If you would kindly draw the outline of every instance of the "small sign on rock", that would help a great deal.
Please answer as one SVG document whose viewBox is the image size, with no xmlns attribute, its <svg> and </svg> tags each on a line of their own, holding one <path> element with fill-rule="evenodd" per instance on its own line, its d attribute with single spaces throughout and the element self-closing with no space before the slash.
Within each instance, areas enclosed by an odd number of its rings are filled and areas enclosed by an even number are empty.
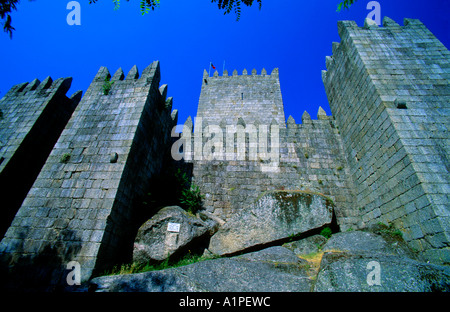
<svg viewBox="0 0 450 312">
<path fill-rule="evenodd" d="M 172 232 L 179 233 L 180 231 L 180 225 L 182 224 L 169 222 L 168 224 L 167 231 Z"/>
</svg>

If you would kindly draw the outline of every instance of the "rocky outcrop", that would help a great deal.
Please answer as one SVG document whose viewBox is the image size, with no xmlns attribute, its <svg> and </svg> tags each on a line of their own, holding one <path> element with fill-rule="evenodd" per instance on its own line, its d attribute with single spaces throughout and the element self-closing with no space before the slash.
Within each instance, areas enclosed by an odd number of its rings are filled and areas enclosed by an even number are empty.
<svg viewBox="0 0 450 312">
<path fill-rule="evenodd" d="M 145 264 L 152 261 L 161 261 L 166 259 L 182 248 L 187 248 L 188 245 L 208 234 L 210 229 L 214 227 L 214 220 L 209 220 L 206 222 L 188 213 L 178 206 L 170 206 L 162 209 L 149 220 L 141 226 L 135 239 L 133 253 L 133 262 L 140 264 Z"/>
<path fill-rule="evenodd" d="M 295 253 L 295 254 L 300 255 L 304 255 L 313 253 L 317 252 L 322 249 L 322 245 L 326 244 L 327 240 L 324 236 L 320 235 L 314 235 L 303 239 L 283 244 L 283 247 L 287 248 Z"/>
<path fill-rule="evenodd" d="M 314 290 L 318 292 L 328 291 L 339 292 L 343 291 L 360 292 L 418 292 L 441 291 L 450 291 L 450 268 L 446 266 L 441 266 L 419 261 L 412 251 L 400 240 L 391 239 L 367 232 L 357 231 L 334 234 L 323 248 L 323 255 Z"/>
<path fill-rule="evenodd" d="M 301 191 L 270 191 L 263 194 L 252 207 L 242 210 L 229 220 L 211 239 L 209 249 L 213 253 L 219 255 L 231 254 L 242 251 L 248 248 L 273 242 L 291 237 L 315 229 L 319 228 L 332 222 L 333 206 L 331 200 L 321 194 Z"/>
<path fill-rule="evenodd" d="M 233 257 L 226 257 L 198 262 L 190 265 L 157 271 L 134 274 L 98 277 L 92 280 L 90 289 L 100 292 L 127 292 L 131 291 L 144 292 L 197 292 L 204 291 L 227 292 L 305 292 L 314 291 L 318 292 L 335 291 L 343 292 L 354 291 L 372 292 L 425 291 L 450 291 L 450 268 L 420 261 L 401 239 L 392 236 L 360 231 L 353 231 L 334 234 L 323 246 L 324 240 L 314 235 L 303 240 L 283 245 L 289 248 L 277 246 Z"/>
<path fill-rule="evenodd" d="M 309 275 L 308 264 L 305 260 L 300 259 L 291 251 L 282 247 L 272 247 L 261 251 L 230 258 L 223 258 L 208 260 L 177 268 L 135 274 L 99 277 L 91 280 L 91 288 L 99 292 L 127 292 L 131 291 L 144 292 L 183 292 L 202 291 L 225 292 L 269 292 L 310 291 L 313 280 Z"/>
</svg>

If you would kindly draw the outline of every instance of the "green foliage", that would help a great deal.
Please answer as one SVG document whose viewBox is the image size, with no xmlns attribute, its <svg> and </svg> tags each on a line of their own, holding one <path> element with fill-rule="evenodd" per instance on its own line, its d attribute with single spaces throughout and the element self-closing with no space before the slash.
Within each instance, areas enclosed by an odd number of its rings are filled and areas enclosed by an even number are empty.
<svg viewBox="0 0 450 312">
<path fill-rule="evenodd" d="M 2 0 L 0 3 L 0 18 L 5 21 L 1 22 L 3 29 L 12 38 L 13 31 L 16 29 L 11 25 L 12 20 L 10 14 L 13 10 L 17 10 L 17 5 L 20 0 Z M 217 3 L 219 10 L 224 10 L 224 15 L 234 12 L 236 15 L 236 20 L 239 21 L 241 14 L 241 5 L 252 6 L 255 0 L 211 0 L 211 3 Z M 159 0 L 140 0 L 140 11 L 143 16 L 161 5 Z M 343 8 L 348 9 L 356 0 L 344 0 L 338 4 L 337 12 L 340 12 Z M 120 0 L 112 0 L 114 6 L 114 10 L 118 10 L 120 7 Z M 262 4 L 262 0 L 256 0 L 261 11 Z M 89 4 L 95 3 L 99 0 L 89 0 Z"/>
<path fill-rule="evenodd" d="M 153 10 L 160 5 L 160 0 L 140 0 L 140 5 L 139 3 L 141 15 L 144 15 L 150 12 L 150 10 Z M 114 5 L 114 10 L 118 10 L 120 7 L 120 0 L 112 0 L 112 1 Z M 89 4 L 95 3 L 99 0 L 89 0 Z M 126 0 L 127 2 L 130 0 Z"/>
<path fill-rule="evenodd" d="M 1 1 L 0 2 L 0 18 L 5 21 L 0 23 L 4 26 L 3 27 L 4 32 L 8 33 L 11 39 L 12 39 L 12 35 L 15 28 L 11 25 L 12 19 L 10 14 L 13 10 L 16 11 L 17 9 L 17 5 L 19 2 L 19 0 L 3 0 Z"/>
<path fill-rule="evenodd" d="M 181 171 L 181 169 L 177 169 L 174 174 L 175 180 L 175 195 L 179 202 L 178 204 L 184 209 L 190 213 L 194 214 L 202 208 L 202 203 L 204 196 L 202 195 L 198 186 L 190 183 L 189 179 L 186 173 Z"/>
<path fill-rule="evenodd" d="M 108 95 L 109 94 L 112 87 L 114 83 L 115 82 L 111 82 L 108 78 L 110 77 L 105 77 L 105 79 L 104 83 L 102 87 L 103 89 L 103 93 L 104 95 Z"/>
<path fill-rule="evenodd" d="M 341 8 L 348 9 L 349 9 L 350 6 L 358 0 L 345 0 L 339 3 L 337 8 L 337 12 L 339 12 L 343 9 Z"/>
<path fill-rule="evenodd" d="M 149 13 L 150 9 L 153 10 L 160 5 L 160 0 L 141 0 L 140 3 L 140 10 L 142 15 Z"/>
<path fill-rule="evenodd" d="M 170 268 L 174 268 L 191 264 L 206 260 L 218 258 L 218 256 L 212 257 L 208 257 L 192 254 L 189 251 L 183 258 L 173 261 L 168 258 L 161 262 L 157 263 L 149 263 L 141 265 L 135 263 L 129 264 L 124 264 L 120 266 L 114 266 L 111 271 L 107 271 L 102 275 L 115 275 L 130 274 L 147 272 L 152 271 L 157 271 L 166 269 Z"/>
<path fill-rule="evenodd" d="M 181 207 L 185 210 L 192 214 L 194 214 L 202 208 L 202 201 L 204 197 L 201 193 L 198 186 L 192 184 L 186 172 L 178 168 L 179 169 L 170 169 L 161 173 L 161 175 L 153 177 L 149 182 L 149 187 L 146 195 L 141 198 L 136 202 L 137 208 L 136 208 L 140 215 L 139 218 L 146 220 L 159 210 L 162 207 L 176 205 Z"/>
<path fill-rule="evenodd" d="M 191 188 L 182 190 L 182 193 L 180 199 L 180 203 L 181 203 L 183 208 L 184 208 L 189 212 L 193 214 L 194 214 L 199 210 L 202 208 L 202 201 L 204 197 L 201 193 L 199 187 L 193 184 Z"/>
<path fill-rule="evenodd" d="M 252 6 L 255 1 L 258 3 L 259 9 L 261 9 L 262 5 L 262 0 L 215 0 L 211 0 L 211 3 L 217 3 L 219 10 L 224 10 L 224 14 L 228 14 L 232 12 L 236 13 L 236 20 L 239 21 L 241 14 L 241 5 L 244 4 L 247 6 Z M 144 15 L 148 13 L 156 8 L 160 6 L 160 0 L 140 0 L 139 5 L 141 14 Z M 113 0 L 114 10 L 120 9 L 120 0 Z M 89 0 L 89 3 L 95 3 L 99 0 Z"/>
<path fill-rule="evenodd" d="M 328 239 L 332 236 L 332 231 L 330 227 L 326 227 L 320 232 L 320 236 L 321 235 Z"/>
<path fill-rule="evenodd" d="M 252 6 L 254 1 L 254 0 L 211 0 L 212 3 L 217 3 L 220 10 L 224 10 L 224 15 L 231 13 L 233 10 L 236 15 L 236 20 L 238 21 L 240 20 L 241 12 L 241 5 L 242 3 L 246 5 L 247 6 Z M 256 0 L 258 4 L 260 10 L 262 6 L 262 0 Z"/>
<path fill-rule="evenodd" d="M 70 159 L 71 155 L 68 153 L 66 153 L 62 155 L 60 159 L 60 162 L 63 163 L 67 163 Z"/>
<path fill-rule="evenodd" d="M 403 234 L 400 230 L 395 228 L 393 224 L 387 225 L 381 222 L 378 222 L 378 226 L 379 225 L 381 229 L 377 232 L 382 233 L 383 233 L 395 238 L 403 238 Z"/>
<path fill-rule="evenodd" d="M 118 10 L 120 7 L 120 0 L 113 0 L 114 6 L 114 10 Z"/>
</svg>

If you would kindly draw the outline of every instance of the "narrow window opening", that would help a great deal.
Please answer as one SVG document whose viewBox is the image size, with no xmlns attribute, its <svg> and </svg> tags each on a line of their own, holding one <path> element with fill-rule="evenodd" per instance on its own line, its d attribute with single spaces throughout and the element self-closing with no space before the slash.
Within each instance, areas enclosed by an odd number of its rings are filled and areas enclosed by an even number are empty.
<svg viewBox="0 0 450 312">
<path fill-rule="evenodd" d="M 407 109 L 406 102 L 406 101 L 396 99 L 394 103 L 396 105 L 397 109 Z"/>
</svg>

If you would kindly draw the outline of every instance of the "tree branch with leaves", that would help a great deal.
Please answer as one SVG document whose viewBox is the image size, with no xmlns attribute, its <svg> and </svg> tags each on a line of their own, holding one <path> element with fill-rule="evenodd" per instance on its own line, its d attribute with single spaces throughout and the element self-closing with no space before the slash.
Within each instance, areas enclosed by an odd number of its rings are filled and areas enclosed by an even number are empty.
<svg viewBox="0 0 450 312">
<path fill-rule="evenodd" d="M 160 3 L 160 0 L 140 0 L 140 11 L 142 15 L 144 15 L 150 12 L 150 10 L 155 10 L 155 8 L 159 7 Z M 120 0 L 113 0 L 114 8 L 114 10 L 118 10 L 120 7 Z M 99 0 L 89 0 L 89 4 L 95 3 Z M 129 2 L 129 0 L 125 1 Z"/>
<path fill-rule="evenodd" d="M 239 21 L 241 16 L 241 10 L 243 5 L 250 7 L 256 2 L 260 10 L 262 6 L 262 0 L 211 0 L 211 3 L 216 3 L 219 9 L 224 11 L 224 15 L 234 12 L 236 16 L 236 20 Z M 0 22 L 3 27 L 4 32 L 8 33 L 11 39 L 15 29 L 12 25 L 11 11 L 17 11 L 17 6 L 21 0 L 0 0 Z M 160 6 L 161 0 L 139 0 L 139 5 L 141 14 L 144 15 L 154 10 Z M 337 12 L 339 12 L 343 9 L 348 9 L 356 0 L 344 0 L 338 4 Z M 121 4 L 121 0 L 112 0 L 114 6 L 114 10 L 118 10 Z M 95 3 L 100 0 L 89 0 L 89 4 Z M 131 0 L 124 0 L 128 2 Z M 35 0 L 28 0 L 33 1 Z"/>
<path fill-rule="evenodd" d="M 357 1 L 358 0 L 345 0 L 341 2 L 338 5 L 337 12 L 340 12 L 343 8 L 345 9 L 349 9 L 351 5 Z"/>
<path fill-rule="evenodd" d="M 217 3 L 218 5 L 219 10 L 225 10 L 224 15 L 227 14 L 231 13 L 233 10 L 236 15 L 236 20 L 239 21 L 241 13 L 241 5 L 242 3 L 246 5 L 247 6 L 252 6 L 254 1 L 254 0 L 211 0 L 212 3 Z M 258 4 L 260 10 L 261 10 L 262 4 L 262 0 L 256 0 Z"/>
<path fill-rule="evenodd" d="M 11 38 L 12 38 L 12 34 L 15 29 L 11 24 L 12 20 L 10 13 L 13 11 L 17 11 L 17 5 L 19 2 L 19 0 L 0 0 L 0 18 L 5 21 L 0 22 L 2 23 L 4 32 L 8 33 L 10 37 Z"/>
</svg>

